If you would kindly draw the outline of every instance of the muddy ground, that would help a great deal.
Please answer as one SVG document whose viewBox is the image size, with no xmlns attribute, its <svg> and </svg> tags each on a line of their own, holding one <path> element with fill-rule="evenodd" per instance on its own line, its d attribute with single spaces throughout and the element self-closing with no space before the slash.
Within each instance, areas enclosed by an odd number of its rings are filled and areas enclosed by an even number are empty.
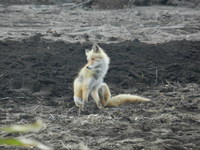
<svg viewBox="0 0 200 150">
<path fill-rule="evenodd" d="M 200 66 L 199 17 L 198 10 L 187 8 L 177 8 L 181 20 L 173 19 L 167 23 L 171 28 L 166 28 L 166 21 L 174 16 L 175 7 L 151 7 L 147 10 L 143 7 L 136 8 L 142 16 L 135 14 L 136 18 L 128 14 L 134 14 L 135 9 L 115 10 L 90 10 L 76 9 L 70 10 L 66 8 L 59 12 L 56 6 L 17 6 L 12 5 L 7 7 L 0 7 L 1 22 L 0 60 L 0 126 L 29 123 L 41 118 L 46 124 L 46 128 L 36 134 L 32 133 L 24 136 L 38 140 L 52 147 L 56 150 L 83 149 L 111 150 L 115 149 L 134 150 L 200 150 Z M 91 97 L 85 111 L 79 114 L 78 109 L 74 106 L 72 86 L 73 80 L 79 70 L 86 62 L 84 50 L 91 47 L 94 42 L 98 42 L 101 47 L 105 49 L 111 59 L 110 69 L 104 81 L 110 86 L 112 94 L 127 93 L 141 95 L 153 100 L 149 103 L 141 103 L 125 105 L 117 108 L 107 108 L 99 111 Z M 174 15 L 163 20 L 163 24 L 157 21 L 158 28 L 153 27 L 149 24 L 151 19 L 145 18 L 143 13 L 161 11 L 163 12 L 163 8 Z M 127 36 L 125 30 L 121 30 L 123 23 L 125 28 L 132 23 L 127 18 L 113 22 L 113 16 L 117 12 L 119 17 L 128 16 L 132 19 L 133 27 L 131 31 L 141 31 Z M 135 24 L 138 20 L 147 23 L 149 30 L 154 32 L 147 32 Z M 105 18 L 98 22 L 94 21 L 88 16 L 92 13 L 97 18 L 106 13 Z M 102 25 L 101 21 L 106 22 L 105 28 L 109 27 L 108 30 L 103 30 L 101 39 L 97 33 Z M 28 148 L 5 147 L 1 150 L 24 150 Z M 21 136 L 23 135 L 0 133 L 1 137 Z M 175 28 L 170 23 L 176 25 L 183 24 L 184 28 Z M 160 40 L 161 33 L 165 32 L 165 40 Z M 116 32 L 120 37 L 113 37 Z M 123 38 L 132 35 L 130 39 Z M 185 28 L 186 22 L 189 28 Z M 86 32 L 89 36 L 83 36 Z"/>
</svg>

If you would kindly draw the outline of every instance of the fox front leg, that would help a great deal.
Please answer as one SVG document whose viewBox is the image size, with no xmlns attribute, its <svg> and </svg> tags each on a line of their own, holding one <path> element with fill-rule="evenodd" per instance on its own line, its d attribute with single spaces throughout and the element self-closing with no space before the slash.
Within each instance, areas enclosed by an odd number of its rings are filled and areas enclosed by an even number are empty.
<svg viewBox="0 0 200 150">
<path fill-rule="evenodd" d="M 99 94 L 100 100 L 104 108 L 106 106 L 107 104 L 107 103 L 111 97 L 110 89 L 109 88 L 107 84 L 106 83 L 102 83 L 100 87 L 98 92 Z"/>
<path fill-rule="evenodd" d="M 76 106 L 80 108 L 84 107 L 83 106 L 83 102 L 81 98 L 76 96 L 74 96 L 74 101 Z"/>
<path fill-rule="evenodd" d="M 82 107 L 82 111 L 84 109 L 85 105 L 88 101 L 89 94 L 90 92 L 89 88 L 86 87 L 82 89 L 82 100 L 83 104 Z"/>
<path fill-rule="evenodd" d="M 76 78 L 74 82 L 74 100 L 75 104 L 77 107 L 81 108 L 85 107 L 83 105 L 83 101 L 82 96 L 83 98 L 82 94 L 83 95 L 82 91 L 82 87 L 81 83 L 80 83 L 78 78 Z"/>
</svg>

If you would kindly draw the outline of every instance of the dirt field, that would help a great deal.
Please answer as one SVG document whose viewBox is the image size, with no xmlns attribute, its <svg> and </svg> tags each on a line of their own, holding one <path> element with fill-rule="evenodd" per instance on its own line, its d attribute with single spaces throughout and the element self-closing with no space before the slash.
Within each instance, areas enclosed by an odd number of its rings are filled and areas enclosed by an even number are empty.
<svg viewBox="0 0 200 150">
<path fill-rule="evenodd" d="M 0 16 L 1 20 L 0 25 L 1 30 L 0 35 L 0 40 L 21 40 L 39 33 L 43 35 L 45 39 L 50 39 L 55 41 L 60 40 L 73 43 L 80 42 L 85 42 L 114 43 L 120 42 L 128 40 L 133 40 L 137 39 L 146 43 L 161 43 L 173 40 L 183 40 L 183 39 L 195 41 L 200 41 L 200 8 L 173 7 L 163 6 L 139 7 L 135 7 L 131 9 L 104 10 L 82 9 L 73 5 L 66 6 L 50 5 L 10 5 L 0 7 Z"/>
<path fill-rule="evenodd" d="M 28 39 L 21 41 L 12 41 L 0 42 L 0 52 L 1 75 L 0 79 L 1 101 L 0 109 L 1 117 L 1 125 L 25 123 L 30 122 L 38 118 L 43 119 L 47 125 L 47 129 L 36 135 L 26 135 L 40 140 L 50 145 L 56 149 L 65 149 L 62 143 L 77 150 L 77 146 L 81 141 L 92 149 L 180 149 L 200 149 L 200 129 L 199 131 L 200 119 L 199 111 L 200 105 L 199 92 L 200 74 L 199 61 L 200 59 L 199 42 L 182 41 L 178 42 L 176 41 L 163 44 L 153 45 L 143 44 L 137 41 L 119 43 L 117 44 L 100 44 L 106 51 L 112 60 L 108 74 L 105 80 L 109 85 L 113 94 L 124 93 L 139 94 L 152 99 L 152 103 L 138 104 L 132 104 L 116 108 L 107 108 L 101 112 L 97 107 L 92 99 L 87 106 L 87 109 L 78 116 L 78 109 L 74 107 L 72 87 L 73 78 L 75 77 L 80 67 L 86 63 L 84 48 L 90 48 L 92 44 L 84 43 L 67 43 L 60 41 L 54 42 L 41 39 L 41 35 L 37 35 Z M 11 135 L 2 135 L 6 137 Z"/>
<path fill-rule="evenodd" d="M 107 150 L 117 149 L 122 150 L 200 150 L 200 51 L 198 10 L 178 8 L 177 16 L 180 20 L 176 19 L 166 28 L 166 22 L 162 22 L 174 17 L 173 14 L 168 19 L 158 20 L 159 27 L 157 28 L 152 24 L 154 32 L 147 32 L 146 28 L 141 27 L 135 28 L 137 24 L 133 23 L 132 33 L 130 39 L 126 39 L 128 32 L 127 28 L 130 23 L 140 21 L 141 24 L 148 26 L 148 31 L 152 30 L 149 19 L 145 20 L 146 12 L 162 11 L 160 7 L 152 7 L 144 13 L 134 19 L 137 14 L 129 13 L 137 10 L 130 9 L 126 10 L 83 10 L 78 9 L 72 10 L 62 9 L 61 13 L 57 6 L 42 6 L 38 8 L 27 6 L 18 6 L 0 7 L 0 15 L 2 20 L 0 24 L 1 33 L 0 52 L 0 126 L 29 123 L 39 118 L 45 122 L 46 128 L 37 134 L 31 133 L 24 136 L 38 140 L 50 146 L 56 150 L 74 150 L 78 149 Z M 152 102 L 125 105 L 117 108 L 106 108 L 100 111 L 96 106 L 94 100 L 90 99 L 85 111 L 78 113 L 78 109 L 74 106 L 72 86 L 73 81 L 79 70 L 86 62 L 84 49 L 91 48 L 94 41 L 99 43 L 101 47 L 105 49 L 111 59 L 110 69 L 104 81 L 110 86 L 113 95 L 124 93 L 136 94 L 152 99 Z M 106 27 L 101 30 L 90 30 L 102 27 L 101 22 L 94 22 L 88 17 L 92 12 L 98 21 L 102 13 L 109 14 L 102 20 L 107 19 Z M 125 20 L 114 21 L 113 14 L 118 11 L 121 16 L 128 16 Z M 28 149 L 2 146 L 0 150 L 23 150 Z M 1 133 L 0 137 L 21 136 L 20 134 L 11 134 Z M 165 7 L 168 12 L 173 13 L 174 7 Z M 163 35 L 159 33 L 166 33 L 163 41 L 158 39 Z M 127 19 L 123 32 L 119 30 Z M 139 12 L 143 12 L 144 7 L 136 8 Z M 185 25 L 180 28 L 175 28 L 181 24 Z M 51 18 L 57 14 L 58 18 Z M 27 18 L 25 12 L 29 12 Z M 108 27 L 110 30 L 102 30 Z M 89 36 L 83 36 L 86 32 Z M 133 18 L 132 22 L 128 18 Z M 116 38 L 112 35 L 116 33 Z M 101 36 L 97 35 L 101 32 Z"/>
</svg>

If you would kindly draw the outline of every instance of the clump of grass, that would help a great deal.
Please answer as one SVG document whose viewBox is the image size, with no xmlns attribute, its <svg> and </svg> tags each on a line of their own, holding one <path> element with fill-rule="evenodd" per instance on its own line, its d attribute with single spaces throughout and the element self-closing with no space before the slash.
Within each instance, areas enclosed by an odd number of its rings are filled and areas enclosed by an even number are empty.
<svg viewBox="0 0 200 150">
<path fill-rule="evenodd" d="M 51 150 L 51 148 L 37 141 L 30 139 L 18 137 L 14 137 L 10 138 L 0 138 L 0 147 L 1 145 L 12 146 L 28 147 L 31 148 L 36 147 L 42 150 Z M 21 133 L 36 132 L 40 131 L 44 126 L 43 122 L 40 120 L 37 121 L 31 124 L 19 125 L 14 125 L 1 128 L 0 129 L 1 132 L 14 133 Z"/>
</svg>

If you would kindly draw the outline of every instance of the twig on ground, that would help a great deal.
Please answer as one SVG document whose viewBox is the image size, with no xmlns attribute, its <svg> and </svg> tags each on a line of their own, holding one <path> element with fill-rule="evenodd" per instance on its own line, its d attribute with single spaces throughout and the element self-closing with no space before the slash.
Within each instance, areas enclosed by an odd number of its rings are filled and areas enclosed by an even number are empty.
<svg viewBox="0 0 200 150">
<path fill-rule="evenodd" d="M 34 111 L 40 107 L 43 112 L 45 110 L 43 108 L 49 109 L 48 106 L 45 106 L 41 104 L 39 105 L 38 105 L 31 111 Z"/>
<path fill-rule="evenodd" d="M 166 103 L 161 107 L 162 108 L 158 110 L 156 114 L 156 115 L 163 110 L 168 103 L 169 103 L 170 99 L 168 99 Z"/>
<path fill-rule="evenodd" d="M 68 110 L 67 113 L 69 112 L 74 108 L 76 107 L 74 106 Z"/>
<path fill-rule="evenodd" d="M 54 120 L 55 120 L 55 117 L 51 114 L 50 113 L 49 119 Z"/>
<path fill-rule="evenodd" d="M 70 87 L 67 88 L 73 92 L 73 89 Z"/>
<path fill-rule="evenodd" d="M 34 111 L 39 107 L 41 106 L 39 105 L 38 105 L 32 110 Z"/>
<path fill-rule="evenodd" d="M 169 87 L 170 85 L 171 87 L 171 83 L 167 80 L 165 80 Z"/>
<path fill-rule="evenodd" d="M 178 80 L 177 83 L 178 87 L 182 87 L 181 86 Z"/>
<path fill-rule="evenodd" d="M 95 0 L 89 0 L 85 1 L 74 6 L 69 9 L 74 9 L 78 7 L 86 7 L 90 6 L 93 2 Z"/>
<path fill-rule="evenodd" d="M 158 71 L 156 66 L 156 74 L 155 85 L 157 85 L 158 81 Z"/>
<path fill-rule="evenodd" d="M 61 143 L 64 148 L 69 149 L 69 147 L 68 146 L 64 144 L 62 140 L 60 140 Z"/>
<path fill-rule="evenodd" d="M 5 98 L 1 98 L 1 100 L 7 100 L 11 98 L 12 97 L 3 97 Z"/>
</svg>

